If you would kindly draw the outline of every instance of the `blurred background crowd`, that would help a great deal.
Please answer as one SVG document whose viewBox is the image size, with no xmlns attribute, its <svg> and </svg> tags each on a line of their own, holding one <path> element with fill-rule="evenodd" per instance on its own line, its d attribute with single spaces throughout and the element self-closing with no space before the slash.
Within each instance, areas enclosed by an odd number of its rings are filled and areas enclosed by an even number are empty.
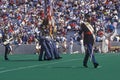
<svg viewBox="0 0 120 80">
<path fill-rule="evenodd" d="M 84 16 L 87 12 L 88 13 L 92 16 L 92 26 L 94 27 L 96 36 L 96 41 L 98 42 L 102 40 L 102 35 L 103 37 L 104 32 L 109 34 L 110 33 L 114 31 L 114 33 L 111 38 L 112 41 L 120 41 L 120 36 L 119 32 L 120 24 L 120 1 L 118 0 L 50 0 L 52 3 L 52 16 L 54 20 L 54 26 L 53 34 L 51 35 L 55 35 L 58 42 L 61 41 L 63 42 L 72 40 L 71 38 L 73 38 L 75 40 L 80 40 L 80 36 L 76 34 L 80 28 L 80 23 L 84 21 Z M 42 23 L 46 15 L 45 14 L 45 0 L 0 0 L 0 43 L 2 43 L 2 35 L 4 34 L 4 30 L 7 30 L 8 32 L 8 37 L 15 36 L 16 36 L 12 44 L 34 44 L 35 42 L 35 37 L 39 35 L 42 31 L 41 32 Z M 73 36 L 70 36 L 70 39 L 68 40 L 67 36 L 68 32 L 72 32 L 70 31 L 74 31 Z M 44 29 L 48 30 L 45 28 L 44 28 Z"/>
</svg>

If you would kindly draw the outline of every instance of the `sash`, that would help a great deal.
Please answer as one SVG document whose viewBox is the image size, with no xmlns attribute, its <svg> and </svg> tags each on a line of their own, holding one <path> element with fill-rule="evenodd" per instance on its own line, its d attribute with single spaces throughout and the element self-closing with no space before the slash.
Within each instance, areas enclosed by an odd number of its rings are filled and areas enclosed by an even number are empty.
<svg viewBox="0 0 120 80">
<path fill-rule="evenodd" d="M 94 41 L 95 44 L 95 39 L 94 30 L 92 26 L 87 22 L 84 22 L 84 23 L 89 30 L 92 34 Z M 94 54 L 93 50 L 93 46 L 92 48 L 92 53 L 90 55 L 90 59 L 92 62 L 93 58 L 92 59 L 93 56 L 93 52 Z M 93 45 L 94 47 L 94 44 Z"/>
<path fill-rule="evenodd" d="M 89 30 L 92 34 L 94 41 L 95 39 L 94 30 L 92 26 L 87 22 L 84 22 L 84 23 Z"/>
<path fill-rule="evenodd" d="M 90 32 L 91 32 L 95 43 L 95 35 L 94 35 L 94 30 L 93 27 L 88 22 L 84 22 L 85 25 L 86 25 L 86 27 L 89 29 Z M 92 53 L 90 54 L 90 59 L 92 61 L 93 58 L 92 58 L 93 57 L 93 54 L 94 52 L 93 52 L 93 47 L 92 47 Z M 93 45 L 94 46 L 94 45 Z"/>
</svg>

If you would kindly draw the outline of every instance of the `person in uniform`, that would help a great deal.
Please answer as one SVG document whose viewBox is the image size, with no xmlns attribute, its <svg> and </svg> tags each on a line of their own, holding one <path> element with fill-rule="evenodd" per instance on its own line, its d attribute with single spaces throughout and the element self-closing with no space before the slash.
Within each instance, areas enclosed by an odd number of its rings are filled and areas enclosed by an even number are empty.
<svg viewBox="0 0 120 80">
<path fill-rule="evenodd" d="M 41 48 L 39 56 L 39 61 L 42 61 L 43 59 L 44 56 L 44 60 L 51 60 L 52 58 L 52 57 L 48 48 L 45 41 L 46 41 L 45 37 L 40 37 L 39 41 L 41 46 Z"/>
<path fill-rule="evenodd" d="M 51 45 L 53 49 L 53 53 L 54 59 L 61 59 L 62 58 L 59 53 L 55 43 L 57 43 L 53 40 L 51 40 Z"/>
<path fill-rule="evenodd" d="M 3 44 L 5 47 L 5 52 L 4 59 L 6 60 L 10 60 L 8 58 L 8 54 L 9 54 L 11 50 L 9 49 L 11 49 L 10 46 L 8 34 L 8 30 L 5 29 L 4 31 L 3 38 Z"/>
<path fill-rule="evenodd" d="M 58 52 L 55 46 L 54 42 L 52 42 L 52 40 L 49 35 L 48 23 L 48 19 L 46 17 L 43 21 L 42 25 L 40 26 L 42 26 L 41 29 L 42 34 L 43 35 L 39 36 L 39 42 L 41 46 L 40 54 L 39 55 L 39 61 L 42 61 L 43 59 L 44 56 L 44 60 L 50 60 L 54 59 L 58 59 L 62 58 L 58 55 L 57 51 Z"/>
<path fill-rule="evenodd" d="M 97 68 L 99 64 L 97 63 L 95 57 L 93 53 L 93 47 L 95 39 L 94 30 L 90 23 L 91 23 L 91 16 L 89 14 L 85 14 L 85 20 L 86 18 L 85 22 L 82 22 L 80 26 L 81 26 L 81 29 L 79 31 L 80 36 L 82 34 L 84 46 L 85 46 L 85 56 L 83 61 L 83 65 L 86 69 L 88 67 L 87 64 L 89 58 L 89 56 L 94 66 L 94 68 Z"/>
</svg>

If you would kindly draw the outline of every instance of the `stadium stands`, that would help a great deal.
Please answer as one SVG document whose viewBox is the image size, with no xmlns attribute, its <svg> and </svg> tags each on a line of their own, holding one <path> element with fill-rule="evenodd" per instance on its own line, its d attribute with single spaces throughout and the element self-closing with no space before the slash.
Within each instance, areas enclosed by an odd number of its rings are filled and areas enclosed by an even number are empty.
<svg viewBox="0 0 120 80">
<path fill-rule="evenodd" d="M 89 13 L 92 17 L 93 22 L 92 23 L 93 26 L 96 31 L 96 33 L 101 29 L 107 33 L 109 33 L 106 31 L 109 31 L 109 25 L 113 26 L 115 29 L 115 33 L 112 37 L 111 40 L 114 41 L 116 37 L 120 37 L 120 31 L 119 33 L 120 27 L 120 1 L 118 0 L 49 0 L 47 1 L 52 1 L 53 13 L 54 18 L 55 22 L 56 32 L 56 33 L 52 35 L 58 34 L 56 35 L 62 39 L 65 35 L 67 38 L 67 42 L 69 42 L 69 35 L 67 35 L 67 34 L 77 32 L 80 27 L 80 25 L 79 25 L 85 18 L 84 19 L 84 14 Z M 44 0 L 0 0 L 0 42 L 2 45 L 2 36 L 4 33 L 4 29 L 6 29 L 9 31 L 8 36 L 14 36 L 17 38 L 10 44 L 14 45 L 23 44 L 21 45 L 28 44 L 34 45 L 36 43 L 34 39 L 40 32 L 41 34 L 41 26 L 44 16 L 45 18 L 44 10 L 45 4 Z M 76 46 L 79 46 L 79 43 L 75 41 L 74 44 L 76 44 Z M 116 40 L 119 42 L 120 38 L 119 40 Z M 99 35 L 95 36 L 98 37 Z"/>
</svg>

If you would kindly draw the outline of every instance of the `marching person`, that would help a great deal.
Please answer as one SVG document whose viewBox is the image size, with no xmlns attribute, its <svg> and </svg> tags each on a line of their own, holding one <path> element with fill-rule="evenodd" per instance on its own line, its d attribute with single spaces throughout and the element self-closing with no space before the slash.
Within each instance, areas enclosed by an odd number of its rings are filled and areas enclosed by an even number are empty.
<svg viewBox="0 0 120 80">
<path fill-rule="evenodd" d="M 10 45 L 10 43 L 9 43 L 11 39 L 9 41 L 8 30 L 6 29 L 4 30 L 3 39 L 3 43 L 5 47 L 5 53 L 4 58 L 5 60 L 9 60 L 7 55 L 9 54 L 11 50 Z"/>
<path fill-rule="evenodd" d="M 44 56 L 44 60 L 51 60 L 52 58 L 52 57 L 48 48 L 46 44 L 46 39 L 44 37 L 40 37 L 39 41 L 41 46 L 41 48 L 39 56 L 39 61 L 42 61 L 43 59 Z"/>
<path fill-rule="evenodd" d="M 52 59 L 54 58 L 53 53 L 54 55 L 53 50 L 52 44 L 50 36 L 46 36 L 45 41 L 47 47 Z"/>
<path fill-rule="evenodd" d="M 51 40 L 51 42 L 53 50 L 53 54 L 55 59 L 61 59 L 62 58 L 59 53 L 55 43 L 57 43 L 53 40 Z"/>
<path fill-rule="evenodd" d="M 95 57 L 93 53 L 93 47 L 95 39 L 94 30 L 90 23 L 91 21 L 91 16 L 88 14 L 86 14 L 85 17 L 86 21 L 81 23 L 81 29 L 79 31 L 80 36 L 83 32 L 83 37 L 82 35 L 83 39 L 83 40 L 85 48 L 85 56 L 83 61 L 83 65 L 86 69 L 88 67 L 87 64 L 89 58 L 89 56 L 94 66 L 94 68 L 97 68 L 99 64 L 97 63 Z"/>
<path fill-rule="evenodd" d="M 56 42 L 49 36 L 47 36 L 45 41 L 50 54 L 53 60 L 54 59 L 61 59 L 61 58 L 56 47 L 56 43 L 55 45 Z"/>
</svg>

